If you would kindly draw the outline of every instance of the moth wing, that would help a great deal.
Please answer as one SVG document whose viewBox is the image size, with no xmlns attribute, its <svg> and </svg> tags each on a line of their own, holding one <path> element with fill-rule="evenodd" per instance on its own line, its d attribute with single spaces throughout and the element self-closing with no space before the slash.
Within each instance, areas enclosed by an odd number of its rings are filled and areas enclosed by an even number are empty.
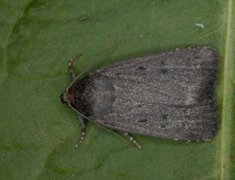
<svg viewBox="0 0 235 180">
<path fill-rule="evenodd" d="M 188 48 L 164 53 L 137 58 L 113 64 L 98 70 L 91 76 L 92 88 L 91 87 L 92 98 L 89 100 L 92 111 L 91 118 L 98 123 L 104 126 L 124 131 L 172 139 L 187 140 L 196 141 L 212 139 L 215 135 L 218 128 L 218 109 L 215 101 L 213 98 L 213 87 L 216 79 L 218 67 L 218 59 L 214 50 L 210 48 Z"/>
</svg>

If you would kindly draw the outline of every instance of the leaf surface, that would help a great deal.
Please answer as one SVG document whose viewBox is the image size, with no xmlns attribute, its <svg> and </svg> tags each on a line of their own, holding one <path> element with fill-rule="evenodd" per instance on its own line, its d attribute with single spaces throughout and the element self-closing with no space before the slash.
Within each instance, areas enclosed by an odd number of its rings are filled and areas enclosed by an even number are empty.
<svg viewBox="0 0 235 180">
<path fill-rule="evenodd" d="M 0 5 L 0 99 L 0 179 L 7 179 L 125 179 L 228 179 L 235 176 L 235 146 L 234 141 L 235 123 L 235 65 L 235 21 L 234 1 L 230 0 L 225 1 L 213 0 L 190 0 L 172 1 L 152 0 L 148 1 L 116 0 L 105 1 L 95 0 L 77 1 L 73 0 L 63 1 L 46 0 L 34 1 L 25 0 L 19 1 L 13 1 L 1 0 Z M 106 64 L 137 56 L 165 51 L 187 46 L 211 46 L 217 49 L 221 58 L 221 70 L 218 82 L 218 101 L 221 112 L 221 127 L 216 139 L 211 142 L 201 143 L 183 143 L 138 135 L 134 136 L 142 143 L 143 147 L 140 151 L 133 147 L 127 142 L 115 135 L 88 122 L 86 140 L 77 150 L 74 146 L 79 136 L 79 129 L 77 117 L 71 110 L 60 103 L 59 97 L 69 83 L 67 68 L 67 63 L 70 58 L 81 52 L 83 56 L 76 64 L 76 69 L 80 73 L 87 69 L 91 71 Z"/>
</svg>

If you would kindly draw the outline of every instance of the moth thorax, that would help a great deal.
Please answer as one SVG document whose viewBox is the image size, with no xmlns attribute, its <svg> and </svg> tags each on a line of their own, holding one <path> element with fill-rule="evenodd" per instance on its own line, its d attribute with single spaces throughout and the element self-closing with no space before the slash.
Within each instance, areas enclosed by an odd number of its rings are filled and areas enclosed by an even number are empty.
<svg viewBox="0 0 235 180">
<path fill-rule="evenodd" d="M 62 103 L 65 104 L 67 104 L 73 102 L 74 98 L 73 94 L 72 94 L 67 91 L 66 91 L 62 94 L 61 94 L 60 98 Z"/>
</svg>

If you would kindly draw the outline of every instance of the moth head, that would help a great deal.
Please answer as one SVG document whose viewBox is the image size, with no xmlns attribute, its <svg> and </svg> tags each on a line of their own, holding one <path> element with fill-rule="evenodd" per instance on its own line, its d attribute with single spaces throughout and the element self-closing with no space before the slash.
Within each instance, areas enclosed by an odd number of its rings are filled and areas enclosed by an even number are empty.
<svg viewBox="0 0 235 180">
<path fill-rule="evenodd" d="M 64 93 L 60 95 L 60 99 L 63 104 L 69 104 L 71 101 L 71 97 L 69 93 L 67 92 L 69 91 L 65 91 Z"/>
</svg>

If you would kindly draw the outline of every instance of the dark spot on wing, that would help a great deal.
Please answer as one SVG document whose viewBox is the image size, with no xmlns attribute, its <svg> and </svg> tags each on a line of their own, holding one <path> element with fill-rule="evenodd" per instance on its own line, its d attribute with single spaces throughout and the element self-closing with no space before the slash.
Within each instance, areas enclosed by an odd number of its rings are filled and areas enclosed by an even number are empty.
<svg viewBox="0 0 235 180">
<path fill-rule="evenodd" d="M 162 64 L 160 65 L 165 65 L 165 62 L 163 61 L 159 62 Z"/>
<path fill-rule="evenodd" d="M 163 120 L 167 120 L 168 116 L 167 114 L 162 114 L 161 116 Z"/>
<path fill-rule="evenodd" d="M 142 66 L 138 66 L 137 69 L 139 71 L 143 71 L 147 69 L 146 67 Z"/>
<path fill-rule="evenodd" d="M 160 126 L 162 129 L 166 128 L 166 124 L 160 124 Z"/>
<path fill-rule="evenodd" d="M 164 129 L 169 125 L 168 118 L 168 114 L 161 114 L 161 116 L 162 120 L 160 124 L 160 128 Z"/>
<path fill-rule="evenodd" d="M 164 68 L 165 69 L 161 69 L 161 73 L 163 74 L 167 74 L 168 72 L 168 70 Z"/>
<path fill-rule="evenodd" d="M 138 122 L 142 122 L 143 123 L 149 121 L 146 119 L 141 119 L 139 120 L 138 121 Z"/>
<path fill-rule="evenodd" d="M 201 57 L 199 56 L 194 56 L 194 59 L 201 59 Z"/>
</svg>

